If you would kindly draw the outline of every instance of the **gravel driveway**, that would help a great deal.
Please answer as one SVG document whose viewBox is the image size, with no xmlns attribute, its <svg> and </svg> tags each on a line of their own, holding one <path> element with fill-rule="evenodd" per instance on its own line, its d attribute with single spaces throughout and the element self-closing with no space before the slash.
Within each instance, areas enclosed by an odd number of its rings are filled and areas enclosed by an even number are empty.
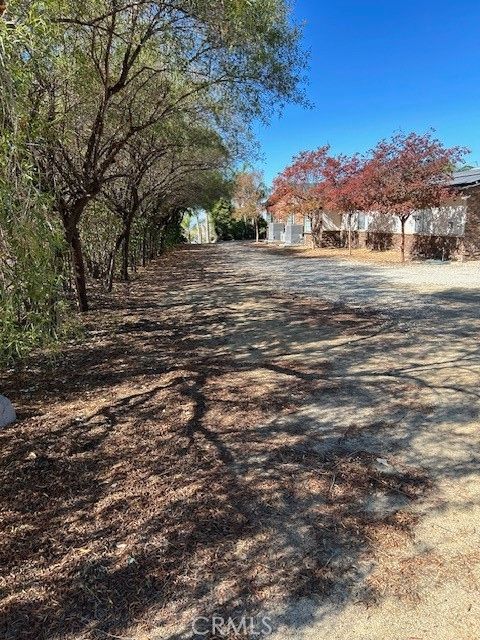
<svg viewBox="0 0 480 640">
<path fill-rule="evenodd" d="M 480 262 L 448 262 L 432 261 L 392 265 L 382 265 L 337 259 L 318 259 L 287 253 L 283 255 L 245 245 L 223 245 L 223 249 L 235 260 L 272 281 L 272 288 L 293 291 L 309 296 L 314 296 L 355 307 L 359 306 L 372 308 L 390 316 L 406 319 L 414 317 L 433 317 L 438 314 L 442 315 L 446 306 L 450 312 L 460 303 L 475 306 L 480 310 Z"/>
<path fill-rule="evenodd" d="M 339 592 L 335 598 L 303 598 L 279 613 L 280 626 L 274 640 L 306 638 L 314 640 L 453 640 L 477 640 L 480 636 L 480 607 L 477 594 L 480 587 L 480 421 L 480 352 L 478 339 L 480 327 L 480 263 L 430 263 L 384 266 L 330 259 L 302 258 L 245 245 L 231 244 L 218 249 L 240 270 L 271 282 L 272 293 L 279 290 L 312 300 L 326 299 L 338 304 L 338 314 L 345 307 L 373 310 L 385 318 L 382 328 L 356 339 L 329 347 L 321 342 L 321 328 L 312 331 L 311 340 L 300 344 L 292 340 L 284 356 L 294 362 L 308 362 L 314 367 L 328 356 L 332 379 L 341 381 L 341 388 L 332 396 L 317 394 L 305 408 L 289 418 L 294 424 L 310 424 L 324 435 L 325 452 L 337 434 L 345 433 L 345 428 L 358 434 L 352 445 L 403 465 L 416 465 L 427 473 L 434 485 L 430 497 L 411 509 L 418 519 L 409 547 L 379 553 L 376 568 L 365 572 L 375 579 L 383 563 L 379 578 L 386 597 L 374 607 L 365 606 L 351 592 L 346 600 Z M 387 504 L 385 513 L 401 506 Z"/>
</svg>

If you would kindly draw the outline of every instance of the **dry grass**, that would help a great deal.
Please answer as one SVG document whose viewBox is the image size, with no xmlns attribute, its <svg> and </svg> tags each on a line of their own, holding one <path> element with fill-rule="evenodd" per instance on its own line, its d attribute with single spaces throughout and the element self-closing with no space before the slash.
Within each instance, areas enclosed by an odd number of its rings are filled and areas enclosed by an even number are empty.
<svg viewBox="0 0 480 640">
<path fill-rule="evenodd" d="M 348 248 L 312 248 L 301 246 L 283 246 L 264 243 L 255 246 L 272 252 L 276 252 L 282 255 L 305 259 L 311 258 L 324 259 L 336 259 L 365 262 L 382 265 L 401 264 L 401 259 L 400 252 L 396 250 L 375 251 L 367 248 L 352 248 L 352 255 L 349 254 Z"/>
</svg>

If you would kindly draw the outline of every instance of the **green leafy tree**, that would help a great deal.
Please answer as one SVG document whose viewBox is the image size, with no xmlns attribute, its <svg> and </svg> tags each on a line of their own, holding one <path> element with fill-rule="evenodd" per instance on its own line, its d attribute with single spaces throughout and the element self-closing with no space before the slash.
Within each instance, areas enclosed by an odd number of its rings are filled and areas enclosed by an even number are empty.
<svg viewBox="0 0 480 640">
<path fill-rule="evenodd" d="M 226 241 L 235 239 L 235 234 L 234 229 L 235 221 L 233 216 L 234 210 L 232 203 L 228 200 L 223 198 L 216 202 L 212 208 L 210 213 L 217 237 L 221 240 Z"/>
<path fill-rule="evenodd" d="M 0 17 L 0 271 L 0 361 L 5 362 L 25 354 L 33 347 L 44 343 L 54 338 L 62 331 L 68 316 L 64 289 L 63 234 L 58 220 L 51 212 L 52 201 L 49 195 L 42 192 L 38 187 L 38 168 L 31 153 L 25 128 L 26 116 L 24 90 L 28 83 L 28 74 L 18 60 L 17 50 L 30 47 L 30 34 L 27 28 L 11 29 Z"/>
<path fill-rule="evenodd" d="M 98 197 L 105 183 L 115 177 L 119 157 L 133 138 L 159 123 L 165 124 L 182 114 L 214 121 L 225 136 L 235 136 L 256 117 L 266 113 L 274 105 L 300 98 L 297 90 L 301 57 L 297 48 L 298 31 L 292 26 L 284 0 L 267 0 L 254 6 L 249 0 L 157 1 L 140 0 L 126 5 L 110 0 L 91 2 L 68 3 L 64 0 L 41 1 L 12 3 L 11 12 L 18 20 L 29 24 L 35 41 L 32 48 L 19 52 L 19 57 L 35 78 L 29 93 L 33 125 L 29 128 L 38 134 L 34 139 L 44 187 L 53 194 L 55 208 L 64 226 L 65 236 L 70 247 L 80 311 L 88 308 L 83 251 L 79 229 L 81 219 L 92 200 Z"/>
</svg>

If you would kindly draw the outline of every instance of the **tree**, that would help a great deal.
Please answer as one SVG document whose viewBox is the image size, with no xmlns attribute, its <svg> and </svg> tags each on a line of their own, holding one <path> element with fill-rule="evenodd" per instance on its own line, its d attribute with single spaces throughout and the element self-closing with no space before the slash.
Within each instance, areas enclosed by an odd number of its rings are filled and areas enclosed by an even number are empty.
<svg viewBox="0 0 480 640">
<path fill-rule="evenodd" d="M 23 353 L 22 339 L 31 346 L 57 334 L 72 292 L 72 276 L 79 310 L 88 309 L 86 274 L 112 282 L 116 251 L 122 251 L 123 277 L 141 260 L 143 264 L 170 243 L 180 240 L 180 222 L 185 211 L 211 207 L 218 198 L 231 196 L 225 169 L 244 151 L 256 117 L 264 118 L 287 101 L 303 101 L 298 88 L 304 63 L 298 48 L 299 36 L 285 0 L 266 0 L 260 4 L 245 0 L 136 0 L 126 3 L 109 0 L 70 3 L 65 0 L 9 0 L 10 23 L 4 19 L 5 2 L 0 4 L 0 333 L 11 353 Z"/>
<path fill-rule="evenodd" d="M 181 234 L 181 228 L 184 217 L 197 220 L 197 236 L 200 242 L 202 237 L 199 216 L 199 212 L 209 210 L 218 199 L 226 196 L 229 192 L 229 181 L 225 178 L 223 165 L 226 158 L 219 150 L 210 149 L 210 156 L 206 149 L 198 149 L 199 156 L 196 160 L 194 156 L 194 150 L 190 149 L 177 164 L 173 163 L 166 172 L 158 174 L 156 187 L 144 201 L 142 207 L 141 218 L 147 222 L 147 226 L 158 234 L 159 231 L 176 224 L 179 238 Z"/>
<path fill-rule="evenodd" d="M 192 242 L 192 226 L 194 219 L 194 212 L 190 209 L 185 211 L 183 217 L 181 225 L 185 235 L 186 239 L 189 244 Z"/>
<path fill-rule="evenodd" d="M 447 185 L 455 167 L 469 150 L 461 147 L 446 148 L 438 139 L 434 138 L 431 131 L 422 135 L 414 133 L 407 134 L 397 133 L 389 140 L 381 140 L 373 150 L 362 172 L 363 203 L 365 207 L 383 214 L 398 216 L 401 227 L 401 260 L 405 262 L 405 224 L 414 211 L 440 206 L 448 202 L 453 196 L 452 189 Z"/>
<path fill-rule="evenodd" d="M 216 234 L 219 240 L 227 241 L 236 239 L 234 227 L 235 222 L 234 215 L 234 209 L 230 199 L 228 198 L 220 198 L 213 206 L 210 212 L 210 216 L 212 220 Z"/>
<path fill-rule="evenodd" d="M 133 139 L 117 163 L 118 169 L 123 168 L 116 179 L 106 183 L 103 188 L 100 196 L 121 221 L 121 231 L 118 235 L 111 250 L 108 271 L 108 289 L 111 291 L 116 253 L 122 248 L 122 259 L 121 278 L 125 281 L 129 279 L 128 271 L 130 255 L 130 237 L 134 220 L 141 214 L 146 221 L 154 215 L 158 221 L 159 210 L 165 210 L 165 203 L 169 201 L 168 210 L 172 209 L 172 198 L 180 198 L 188 191 L 192 175 L 197 172 L 223 171 L 229 164 L 229 153 L 218 134 L 182 119 L 178 126 L 178 132 L 171 141 L 169 136 L 165 137 L 162 131 L 155 128 Z M 185 206 L 192 206 L 199 196 L 191 191 L 192 202 L 184 201 Z M 204 192 L 208 182 L 198 192 Z M 141 243 L 145 245 L 145 238 L 141 238 Z M 148 223 L 144 227 L 145 233 Z"/>
<path fill-rule="evenodd" d="M 364 191 L 363 174 L 364 160 L 356 153 L 352 156 L 340 155 L 327 159 L 323 168 L 324 184 L 323 192 L 326 209 L 347 215 L 348 250 L 351 256 L 352 250 L 352 222 L 353 216 L 364 205 Z"/>
<path fill-rule="evenodd" d="M 111 292 L 115 267 L 115 255 L 122 248 L 122 259 L 121 274 L 123 282 L 128 280 L 128 270 L 131 230 L 134 219 L 139 213 L 143 198 L 148 194 L 145 184 L 149 171 L 154 171 L 155 165 L 159 163 L 166 150 L 162 144 L 158 144 L 155 136 L 136 136 L 119 157 L 117 164 L 119 175 L 113 180 L 106 182 L 102 188 L 100 196 L 110 210 L 119 218 L 121 225 L 121 230 L 115 239 L 109 258 L 107 282 L 107 290 Z"/>
<path fill-rule="evenodd" d="M 322 247 L 323 229 L 323 213 L 325 205 L 325 168 L 329 159 L 328 152 L 330 148 L 328 145 L 319 148 L 314 151 L 304 151 L 294 157 L 292 164 L 285 168 L 274 181 L 273 193 L 269 200 L 269 210 L 274 212 L 281 219 L 285 219 L 292 213 L 308 217 L 312 223 L 312 238 L 314 247 Z"/>
<path fill-rule="evenodd" d="M 19 53 L 19 58 L 31 72 L 34 79 L 28 95 L 30 99 L 32 146 L 36 151 L 44 188 L 53 195 L 55 208 L 63 224 L 66 239 L 71 249 L 79 307 L 82 312 L 88 309 L 84 262 L 79 225 L 86 208 L 100 193 L 105 184 L 116 177 L 116 163 L 128 144 L 139 134 L 160 123 L 166 126 L 181 113 L 203 122 L 210 121 L 224 136 L 234 136 L 239 129 L 238 122 L 244 122 L 243 132 L 256 117 L 264 115 L 270 107 L 288 100 L 301 100 L 298 90 L 300 63 L 297 28 L 291 26 L 288 10 L 283 0 L 272 0 L 253 6 L 249 0 L 202 0 L 193 3 L 189 0 L 161 1 L 138 0 L 125 4 L 111 0 L 83 3 L 69 3 L 64 0 L 13 2 L 12 9 L 19 20 L 31 21 L 32 32 L 38 36 L 34 46 Z"/>
<path fill-rule="evenodd" d="M 256 171 L 241 171 L 235 176 L 233 188 L 233 202 L 235 215 L 238 219 L 242 219 L 245 225 L 250 221 L 255 230 L 255 238 L 257 244 L 259 241 L 259 232 L 263 209 L 263 202 L 265 198 L 266 191 L 261 173 Z"/>
<path fill-rule="evenodd" d="M 231 200 L 228 196 L 228 187 L 224 196 L 216 202 L 210 210 L 210 214 L 215 230 L 218 239 L 223 241 L 234 240 L 254 239 L 257 235 L 257 231 L 250 221 L 245 222 L 242 218 L 239 219 Z M 260 217 L 258 221 L 258 236 L 262 232 L 266 230 L 267 224 L 263 217 Z"/>
<path fill-rule="evenodd" d="M 28 73 L 18 58 L 18 50 L 30 47 L 31 41 L 29 30 L 21 26 L 11 30 L 0 14 L 0 265 L 0 360 L 2 364 L 25 354 L 32 348 L 56 338 L 64 330 L 68 313 L 64 295 L 65 273 L 62 255 L 64 248 L 61 225 L 51 211 L 51 197 L 38 189 L 38 170 L 31 153 L 26 134 L 26 115 L 23 90 L 28 81 Z"/>
</svg>

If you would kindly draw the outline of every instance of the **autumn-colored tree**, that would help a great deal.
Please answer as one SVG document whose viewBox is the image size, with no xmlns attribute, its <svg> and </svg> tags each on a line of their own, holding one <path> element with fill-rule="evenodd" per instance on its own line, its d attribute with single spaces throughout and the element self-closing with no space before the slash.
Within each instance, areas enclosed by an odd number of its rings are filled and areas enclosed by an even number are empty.
<svg viewBox="0 0 480 640">
<path fill-rule="evenodd" d="M 310 218 L 312 225 L 312 239 L 315 247 L 321 246 L 323 233 L 323 211 L 325 207 L 325 175 L 326 165 L 329 160 L 328 152 L 330 147 L 326 145 L 314 151 L 304 151 L 294 157 L 292 163 L 281 172 L 274 182 L 272 195 L 269 200 L 268 210 L 281 219 L 285 219 L 291 214 L 296 214 Z"/>
<path fill-rule="evenodd" d="M 347 216 L 348 245 L 350 256 L 352 252 L 352 220 L 354 215 L 364 205 L 364 192 L 363 173 L 364 161 L 360 155 L 356 154 L 352 156 L 340 155 L 327 159 L 324 169 L 324 184 L 323 191 L 326 209 Z"/>
<path fill-rule="evenodd" d="M 263 177 L 259 171 L 242 171 L 237 174 L 234 181 L 233 194 L 234 212 L 237 219 L 242 219 L 245 225 L 250 221 L 255 230 L 256 243 L 259 243 L 259 231 L 263 208 L 263 202 L 265 198 L 265 188 L 263 182 Z"/>
<path fill-rule="evenodd" d="M 381 140 L 372 152 L 362 171 L 362 195 L 364 207 L 380 213 L 397 216 L 401 225 L 401 259 L 405 262 L 405 224 L 414 211 L 441 206 L 450 200 L 454 194 L 448 184 L 456 165 L 461 161 L 468 150 L 461 147 L 446 148 L 430 131 L 422 135 L 414 133 L 407 134 L 401 133 L 396 134 L 389 140 Z"/>
</svg>

